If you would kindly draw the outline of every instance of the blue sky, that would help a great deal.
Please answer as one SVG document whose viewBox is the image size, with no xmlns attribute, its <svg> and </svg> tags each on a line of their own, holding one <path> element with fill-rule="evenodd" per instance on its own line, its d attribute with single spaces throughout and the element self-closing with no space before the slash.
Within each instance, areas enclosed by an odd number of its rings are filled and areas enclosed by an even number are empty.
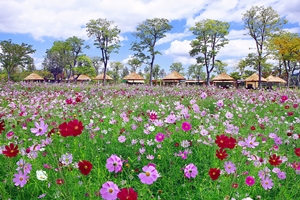
<svg viewBox="0 0 300 200">
<path fill-rule="evenodd" d="M 169 19 L 173 29 L 167 35 L 167 36 L 158 42 L 157 49 L 163 54 L 157 56 L 155 63 L 160 65 L 167 72 L 169 72 L 169 66 L 174 62 L 182 62 L 186 70 L 190 64 L 194 64 L 196 59 L 189 56 L 190 42 L 194 37 L 189 30 L 190 27 L 195 25 L 195 22 L 205 19 L 213 19 L 230 22 L 230 32 L 227 38 L 231 41 L 218 53 L 218 58 L 229 65 L 227 69 L 229 73 L 233 71 L 238 61 L 246 56 L 255 46 L 254 40 L 248 36 L 245 36 L 246 30 L 243 30 L 242 14 L 255 5 L 262 6 L 271 6 L 283 18 L 287 19 L 289 23 L 285 25 L 285 29 L 300 34 L 300 0 L 294 0 L 219 0 L 112 0 L 88 0 L 84 1 L 78 0 L 0 0 L 0 40 L 6 40 L 11 39 L 15 43 L 23 43 L 31 44 L 36 51 L 32 57 L 34 58 L 37 68 L 41 68 L 41 65 L 46 49 L 50 49 L 54 41 L 60 40 L 64 40 L 72 36 L 76 36 L 85 40 L 92 47 L 84 52 L 89 56 L 100 56 L 100 51 L 93 46 L 93 39 L 87 37 L 85 26 L 91 19 L 106 18 L 116 24 L 121 31 L 120 37 L 121 41 L 121 47 L 118 54 L 111 54 L 111 61 L 118 61 L 122 62 L 126 65 L 128 60 L 134 52 L 129 50 L 132 42 L 136 39 L 131 35 L 136 28 L 137 24 L 147 19 L 151 19 L 156 17 Z M 269 61 L 276 63 L 276 61 Z"/>
</svg>

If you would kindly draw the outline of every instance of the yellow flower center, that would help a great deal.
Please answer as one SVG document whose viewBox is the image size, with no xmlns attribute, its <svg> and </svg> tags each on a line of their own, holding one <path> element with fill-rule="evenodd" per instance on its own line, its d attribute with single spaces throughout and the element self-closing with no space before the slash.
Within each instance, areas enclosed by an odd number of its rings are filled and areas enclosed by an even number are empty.
<svg viewBox="0 0 300 200">
<path fill-rule="evenodd" d="M 109 193 L 113 193 L 113 189 L 110 188 L 109 191 Z"/>
<path fill-rule="evenodd" d="M 146 172 L 146 176 L 150 176 L 150 173 L 148 172 Z"/>
</svg>

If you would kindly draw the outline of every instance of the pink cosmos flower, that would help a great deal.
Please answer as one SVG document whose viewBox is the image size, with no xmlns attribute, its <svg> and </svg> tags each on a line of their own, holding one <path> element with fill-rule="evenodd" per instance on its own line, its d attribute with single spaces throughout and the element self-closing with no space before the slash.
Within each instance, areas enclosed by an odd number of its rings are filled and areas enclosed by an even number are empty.
<svg viewBox="0 0 300 200">
<path fill-rule="evenodd" d="M 29 179 L 29 175 L 28 177 L 27 174 L 22 172 L 21 170 L 17 172 L 19 173 L 18 174 L 14 174 L 13 182 L 15 183 L 15 186 L 25 187 L 23 186 L 27 183 L 27 179 Z"/>
<path fill-rule="evenodd" d="M 191 130 L 191 124 L 187 122 L 183 122 L 182 125 L 182 129 L 183 131 L 187 131 Z"/>
<path fill-rule="evenodd" d="M 118 141 L 121 143 L 124 143 L 126 141 L 126 137 L 123 135 L 122 135 L 118 137 Z"/>
<path fill-rule="evenodd" d="M 103 199 L 108 200 L 116 200 L 117 198 L 117 196 L 120 190 L 116 184 L 110 181 L 107 182 L 103 184 L 101 190 L 100 188 L 100 193 Z"/>
<path fill-rule="evenodd" d="M 249 176 L 247 177 L 246 178 L 245 183 L 249 186 L 251 186 L 255 184 L 255 180 L 254 177 L 250 176 Z"/>
<path fill-rule="evenodd" d="M 224 167 L 226 172 L 229 174 L 233 173 L 232 174 L 235 172 L 236 168 L 234 164 L 230 161 L 228 161 L 224 163 Z"/>
<path fill-rule="evenodd" d="M 254 141 L 256 140 L 256 137 L 251 137 L 249 134 L 248 138 L 245 139 L 245 143 L 248 148 L 254 148 L 259 145 L 259 142 Z"/>
<path fill-rule="evenodd" d="M 145 166 L 141 169 L 146 173 L 140 173 L 138 176 L 140 179 L 142 183 L 150 185 L 154 182 L 156 181 L 159 176 L 158 171 L 152 166 Z"/>
<path fill-rule="evenodd" d="M 284 96 L 281 96 L 281 101 L 279 102 L 283 103 L 288 100 L 288 97 L 286 95 L 282 95 Z"/>
<path fill-rule="evenodd" d="M 286 179 L 286 173 L 281 171 L 278 173 L 277 174 L 278 178 L 282 180 Z"/>
<path fill-rule="evenodd" d="M 218 107 L 223 107 L 224 105 L 223 100 L 218 100 L 216 104 Z"/>
<path fill-rule="evenodd" d="M 202 92 L 201 97 L 202 99 L 206 99 L 207 95 L 205 92 Z"/>
<path fill-rule="evenodd" d="M 165 136 L 163 133 L 158 133 L 155 138 L 155 141 L 158 142 L 162 142 L 164 140 Z"/>
<path fill-rule="evenodd" d="M 274 184 L 273 185 L 273 180 L 267 176 L 261 180 L 261 184 L 262 186 L 265 190 L 272 189 L 272 188 Z"/>
<path fill-rule="evenodd" d="M 195 178 L 197 176 L 198 172 L 197 168 L 194 164 L 190 163 L 192 164 L 187 165 L 184 170 L 184 173 L 185 177 L 190 178 Z"/>
<path fill-rule="evenodd" d="M 168 115 L 165 121 L 167 123 L 168 123 L 172 124 L 176 122 L 176 116 L 174 114 L 170 114 L 169 117 Z"/>
<path fill-rule="evenodd" d="M 42 135 L 46 133 L 44 132 L 47 132 L 48 125 L 43 122 L 45 121 L 41 120 L 40 124 L 36 122 L 35 123 L 35 128 L 32 128 L 30 129 L 32 133 L 33 133 L 37 136 L 41 136 Z"/>
<path fill-rule="evenodd" d="M 122 170 L 122 166 L 123 164 L 120 158 L 117 156 L 113 154 L 112 156 L 107 159 L 106 168 L 107 168 L 109 172 L 114 172 L 116 173 Z"/>
</svg>

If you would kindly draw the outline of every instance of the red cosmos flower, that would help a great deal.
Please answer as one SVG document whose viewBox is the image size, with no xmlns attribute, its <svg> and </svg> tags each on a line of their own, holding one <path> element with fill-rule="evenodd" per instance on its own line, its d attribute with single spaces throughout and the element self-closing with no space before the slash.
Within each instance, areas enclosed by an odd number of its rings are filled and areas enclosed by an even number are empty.
<svg viewBox="0 0 300 200">
<path fill-rule="evenodd" d="M 157 114 L 155 111 L 152 111 L 149 113 L 149 117 L 151 121 L 156 121 L 154 120 L 158 119 Z"/>
<path fill-rule="evenodd" d="M 80 171 L 83 175 L 87 175 L 89 174 L 91 170 L 93 165 L 88 161 L 84 160 L 83 160 L 79 162 L 78 165 Z"/>
<path fill-rule="evenodd" d="M 19 154 L 18 145 L 15 146 L 13 143 L 10 143 L 9 147 L 7 144 L 5 147 L 5 151 L 4 149 L 2 153 L 6 156 L 9 157 L 13 157 L 17 156 L 18 152 Z"/>
<path fill-rule="evenodd" d="M 72 136 L 72 132 L 68 129 L 68 124 L 66 122 L 62 122 L 64 123 L 60 124 L 58 128 L 59 128 L 59 133 L 60 131 L 61 136 L 65 137 L 70 136 Z"/>
<path fill-rule="evenodd" d="M 227 151 L 225 150 L 221 148 L 222 149 L 217 149 L 216 152 L 216 157 L 217 155 L 218 159 L 223 160 L 227 158 L 228 156 L 229 155 L 225 152 Z"/>
<path fill-rule="evenodd" d="M 191 124 L 187 122 L 183 122 L 182 125 L 182 129 L 183 131 L 187 131 L 191 130 Z"/>
<path fill-rule="evenodd" d="M 269 163 L 274 166 L 277 166 L 281 164 L 282 162 L 282 160 L 280 160 L 280 156 L 278 156 L 275 154 L 274 154 L 268 158 L 271 158 L 269 159 Z"/>
<path fill-rule="evenodd" d="M 236 139 L 232 137 L 230 137 L 225 145 L 225 148 L 233 149 L 236 145 Z"/>
<path fill-rule="evenodd" d="M 293 116 L 295 114 L 292 112 L 288 112 L 287 115 L 289 116 Z"/>
<path fill-rule="evenodd" d="M 117 195 L 117 199 L 118 198 L 121 200 L 135 200 L 139 199 L 136 197 L 138 197 L 137 192 L 136 192 L 131 188 L 122 188 Z"/>
<path fill-rule="evenodd" d="M 2 134 L 2 133 L 5 129 L 5 124 L 3 119 L 1 122 L 0 120 L 0 134 Z"/>
<path fill-rule="evenodd" d="M 73 136 L 77 136 L 81 134 L 83 130 L 84 126 L 83 128 L 82 122 L 77 120 L 78 119 L 74 119 L 71 121 L 69 121 L 67 127 L 68 131 L 70 131 L 71 132 Z"/>
<path fill-rule="evenodd" d="M 298 108 L 298 104 L 293 104 L 293 108 Z"/>
<path fill-rule="evenodd" d="M 210 168 L 209 173 L 208 173 L 212 180 L 217 180 L 219 178 L 220 174 L 220 169 L 216 168 Z"/>
<path fill-rule="evenodd" d="M 64 180 L 60 178 L 61 179 L 57 179 L 56 182 L 59 186 L 60 185 L 64 184 Z"/>
<path fill-rule="evenodd" d="M 77 102 L 81 102 L 82 100 L 82 95 L 81 97 L 80 95 L 76 97 L 75 101 Z"/>
<path fill-rule="evenodd" d="M 295 148 L 295 150 L 294 151 L 297 156 L 300 157 L 300 148 Z"/>
<path fill-rule="evenodd" d="M 291 107 L 289 105 L 284 105 L 286 106 L 283 108 L 288 109 Z"/>
<path fill-rule="evenodd" d="M 226 135 L 222 134 L 221 135 L 217 135 L 216 138 L 215 142 L 219 147 L 220 148 L 226 148 L 226 144 L 229 139 Z"/>
<path fill-rule="evenodd" d="M 250 129 L 254 131 L 255 130 L 256 130 L 255 126 L 251 126 Z"/>
</svg>

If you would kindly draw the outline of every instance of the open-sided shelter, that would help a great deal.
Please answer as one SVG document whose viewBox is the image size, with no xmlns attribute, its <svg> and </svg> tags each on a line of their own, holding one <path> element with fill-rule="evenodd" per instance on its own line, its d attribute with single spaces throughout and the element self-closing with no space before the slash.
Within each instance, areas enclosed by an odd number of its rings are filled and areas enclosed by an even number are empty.
<svg viewBox="0 0 300 200">
<path fill-rule="evenodd" d="M 44 81 L 44 77 L 43 79 L 42 77 L 35 73 L 31 73 L 31 74 L 24 78 L 24 81 Z"/>
<path fill-rule="evenodd" d="M 134 72 L 132 72 L 132 73 L 124 77 L 123 80 L 126 80 L 126 83 L 133 84 L 144 84 L 145 82 L 144 83 L 144 78 L 140 75 Z"/>
<path fill-rule="evenodd" d="M 234 85 L 236 81 L 235 80 L 235 79 L 223 72 L 224 73 L 222 73 L 215 77 L 211 80 L 215 86 L 219 86 L 226 87 L 229 85 Z"/>
<path fill-rule="evenodd" d="M 186 80 L 183 76 L 176 71 L 173 71 L 173 72 L 169 74 L 163 78 L 163 85 L 172 84 L 177 84 L 185 80 Z"/>
<path fill-rule="evenodd" d="M 247 78 L 246 77 L 245 82 L 246 88 L 258 88 L 259 77 L 257 73 L 255 73 L 253 74 Z M 265 78 L 261 77 L 261 82 L 267 82 L 267 80 Z"/>
<path fill-rule="evenodd" d="M 99 81 L 103 81 L 104 77 L 104 73 L 98 75 L 93 79 L 96 80 L 98 81 L 99 84 Z M 106 74 L 105 80 L 108 81 L 112 81 L 113 79 L 113 78 Z"/>
</svg>

